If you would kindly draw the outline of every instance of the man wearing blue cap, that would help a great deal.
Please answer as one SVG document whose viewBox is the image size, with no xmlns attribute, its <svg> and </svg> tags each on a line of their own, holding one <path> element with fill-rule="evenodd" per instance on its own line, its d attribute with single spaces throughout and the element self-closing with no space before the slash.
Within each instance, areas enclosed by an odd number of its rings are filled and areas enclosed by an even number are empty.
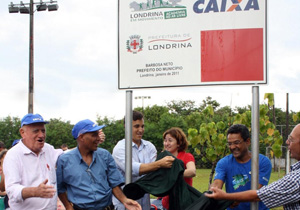
<svg viewBox="0 0 300 210">
<path fill-rule="evenodd" d="M 26 114 L 21 121 L 20 133 L 22 137 L 18 144 L 17 144 L 8 151 L 4 160 L 3 170 L 4 169 L 6 191 L 8 195 L 10 208 L 15 209 L 29 210 L 38 209 L 46 209 L 53 210 L 57 208 L 56 177 L 55 169 L 58 156 L 64 152 L 60 149 L 57 150 L 52 146 L 46 143 L 45 144 L 46 134 L 45 126 L 48 122 L 44 120 L 42 116 L 38 114 Z"/>
<path fill-rule="evenodd" d="M 77 141 L 77 148 L 65 154 L 58 159 L 57 172 L 57 176 L 58 196 L 63 203 L 67 210 L 110 210 L 114 209 L 112 202 L 112 193 L 130 210 L 141 210 L 140 206 L 137 202 L 127 198 L 123 193 L 120 187 L 120 185 L 124 184 L 124 180 L 117 168 L 113 158 L 107 150 L 98 147 L 99 143 L 100 143 L 99 130 L 106 126 L 99 126 L 90 120 L 86 119 L 78 122 L 72 129 L 72 135 Z"/>
</svg>

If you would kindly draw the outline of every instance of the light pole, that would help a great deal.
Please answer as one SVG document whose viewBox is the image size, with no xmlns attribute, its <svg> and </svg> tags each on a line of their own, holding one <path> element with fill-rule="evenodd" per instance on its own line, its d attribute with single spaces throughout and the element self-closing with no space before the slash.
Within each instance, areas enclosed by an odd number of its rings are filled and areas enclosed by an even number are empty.
<svg viewBox="0 0 300 210">
<path fill-rule="evenodd" d="M 142 110 L 144 110 L 144 99 L 151 99 L 151 96 L 138 96 L 134 98 L 137 99 L 142 99 Z"/>
<path fill-rule="evenodd" d="M 34 21 L 34 9 L 33 5 L 36 4 L 36 11 L 45 11 L 48 7 L 48 11 L 56 11 L 58 8 L 57 1 L 50 0 L 49 2 L 44 2 L 40 0 L 40 2 L 33 2 L 33 0 L 29 0 L 31 1 L 28 3 L 23 3 L 21 0 L 20 4 L 13 4 L 12 1 L 9 5 L 9 13 L 14 13 L 29 14 L 30 18 L 29 29 L 29 76 L 28 97 L 28 113 L 33 113 L 33 107 L 34 85 L 34 35 L 33 31 Z M 25 6 L 28 5 L 29 7 Z"/>
</svg>

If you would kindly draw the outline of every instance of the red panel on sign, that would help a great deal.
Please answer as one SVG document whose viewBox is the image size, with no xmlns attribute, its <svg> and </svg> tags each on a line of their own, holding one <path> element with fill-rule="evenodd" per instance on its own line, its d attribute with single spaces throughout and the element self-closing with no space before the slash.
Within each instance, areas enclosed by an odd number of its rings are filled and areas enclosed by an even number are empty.
<svg viewBox="0 0 300 210">
<path fill-rule="evenodd" d="M 246 29 L 224 30 L 201 31 L 201 82 L 230 81 L 263 81 L 264 77 L 263 66 L 263 31 L 262 27 L 257 29 Z"/>
</svg>

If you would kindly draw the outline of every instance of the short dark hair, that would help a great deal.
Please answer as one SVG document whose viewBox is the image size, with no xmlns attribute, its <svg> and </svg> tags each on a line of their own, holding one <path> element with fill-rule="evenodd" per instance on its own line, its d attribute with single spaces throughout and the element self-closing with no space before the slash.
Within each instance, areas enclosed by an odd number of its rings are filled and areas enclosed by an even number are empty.
<svg viewBox="0 0 300 210">
<path fill-rule="evenodd" d="M 240 134 L 243 140 L 246 141 L 249 137 L 250 139 L 250 135 L 249 130 L 245 125 L 241 124 L 235 124 L 233 125 L 229 128 L 227 132 L 227 137 L 230 134 Z"/>
<path fill-rule="evenodd" d="M 134 121 L 138 120 L 142 120 L 144 117 L 142 113 L 138 111 L 133 110 L 133 115 L 132 120 Z M 123 121 L 124 123 L 125 126 L 125 116 Z"/>
<path fill-rule="evenodd" d="M 188 143 L 185 133 L 182 131 L 183 130 L 177 127 L 173 127 L 169 129 L 163 133 L 163 138 L 164 140 L 167 134 L 168 134 L 172 136 L 172 137 L 176 139 L 178 146 L 179 144 L 178 151 L 178 152 L 185 151 L 188 147 Z"/>
<path fill-rule="evenodd" d="M 140 120 L 142 120 L 144 117 L 142 113 L 138 111 L 133 111 L 133 121 Z"/>
</svg>

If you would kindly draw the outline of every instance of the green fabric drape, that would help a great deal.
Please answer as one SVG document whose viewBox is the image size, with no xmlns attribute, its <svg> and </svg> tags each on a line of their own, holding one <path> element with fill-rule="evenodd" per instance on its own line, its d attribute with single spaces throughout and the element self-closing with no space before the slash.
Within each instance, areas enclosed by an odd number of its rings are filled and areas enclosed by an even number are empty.
<svg viewBox="0 0 300 210">
<path fill-rule="evenodd" d="M 160 197 L 164 196 L 169 195 L 169 210 L 223 210 L 227 208 L 233 201 L 220 200 L 216 200 L 208 198 L 202 193 L 187 184 L 183 179 L 184 165 L 182 161 L 176 158 L 171 168 L 167 169 L 163 168 L 153 172 L 149 173 L 140 179 L 135 182 L 126 185 L 123 190 L 125 195 L 129 198 L 137 200 L 142 197 L 145 193 L 149 193 L 155 196 Z M 157 160 L 161 159 L 166 156 L 171 156 L 173 155 L 166 150 L 158 155 Z"/>
</svg>

